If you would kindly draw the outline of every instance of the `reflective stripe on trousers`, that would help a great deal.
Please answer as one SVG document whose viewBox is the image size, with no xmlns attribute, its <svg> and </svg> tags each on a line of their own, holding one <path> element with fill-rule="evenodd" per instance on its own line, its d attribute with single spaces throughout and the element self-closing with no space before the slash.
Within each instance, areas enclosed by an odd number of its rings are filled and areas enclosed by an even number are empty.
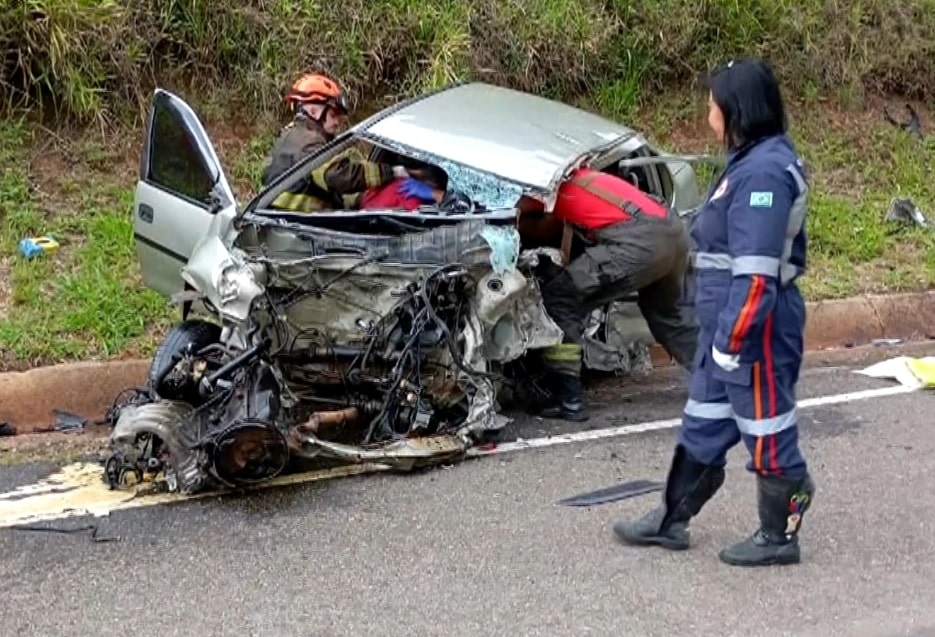
<svg viewBox="0 0 935 637">
<path fill-rule="evenodd" d="M 546 369 L 555 373 L 576 377 L 580 376 L 582 364 L 582 355 L 583 351 L 581 345 L 574 343 L 560 343 L 544 349 L 542 356 L 543 365 Z"/>
<path fill-rule="evenodd" d="M 559 343 L 545 348 L 543 352 L 543 358 L 549 361 L 564 362 L 580 360 L 582 353 L 582 346 L 575 343 Z"/>
<path fill-rule="evenodd" d="M 804 222 L 808 187 L 795 165 L 789 165 L 787 169 L 796 181 L 800 192 L 792 204 L 781 258 L 752 255 L 733 258 L 728 254 L 704 252 L 697 252 L 692 255 L 692 266 L 698 270 L 729 270 L 734 275 L 754 275 L 777 276 L 781 285 L 788 285 L 799 273 L 797 266 L 789 263 L 794 240 Z"/>
<path fill-rule="evenodd" d="M 738 415 L 729 403 L 701 402 L 689 398 L 684 409 L 685 416 L 706 420 L 731 420 L 735 422 L 740 432 L 747 435 L 761 437 L 776 434 L 797 424 L 797 411 L 795 407 L 784 413 L 770 418 L 760 419 L 745 418 Z"/>
</svg>

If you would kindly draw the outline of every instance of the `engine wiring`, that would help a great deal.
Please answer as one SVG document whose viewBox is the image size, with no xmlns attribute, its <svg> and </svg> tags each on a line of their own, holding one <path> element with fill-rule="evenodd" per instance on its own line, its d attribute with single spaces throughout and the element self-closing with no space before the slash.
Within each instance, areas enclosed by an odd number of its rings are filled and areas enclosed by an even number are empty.
<svg viewBox="0 0 935 637">
<path fill-rule="evenodd" d="M 433 327 L 442 332 L 442 338 L 446 340 L 456 365 L 462 358 L 453 345 L 450 328 L 438 314 L 434 305 L 441 293 L 440 289 L 445 281 L 453 281 L 469 278 L 468 270 L 457 263 L 438 267 L 431 272 L 418 284 L 409 287 L 405 297 L 395 309 L 380 321 L 379 327 L 384 327 L 386 320 L 396 318 L 394 327 L 399 326 L 401 314 L 409 313 L 407 331 L 409 336 L 395 353 L 398 357 L 390 373 L 392 382 L 383 395 L 382 407 L 370 420 L 363 441 L 364 445 L 372 442 L 376 427 L 385 421 L 387 413 L 399 407 L 398 395 L 404 382 L 413 392 L 417 402 L 422 398 L 421 363 L 424 358 L 421 340 Z M 359 357 L 355 357 L 348 369 L 366 370 L 368 360 L 379 340 L 386 346 L 387 337 L 380 338 L 380 330 L 371 330 L 367 345 Z M 457 309 L 465 302 L 462 288 L 455 294 L 458 298 Z M 456 311 L 454 320 L 459 320 L 460 311 Z"/>
<path fill-rule="evenodd" d="M 423 365 L 439 366 L 437 361 L 428 360 L 426 350 L 442 345 L 447 351 L 453 365 L 471 379 L 489 378 L 504 381 L 503 375 L 472 369 L 465 361 L 455 334 L 461 332 L 469 290 L 478 283 L 464 265 L 456 263 L 438 266 L 399 293 L 399 300 L 391 310 L 368 324 L 360 345 L 339 376 L 345 393 L 349 398 L 357 394 L 379 391 L 379 408 L 369 419 L 362 444 L 371 444 L 378 440 L 403 437 L 410 431 L 400 431 L 389 424 L 398 421 L 398 411 L 405 407 L 416 412 L 423 406 Z M 267 300 L 272 311 L 272 322 L 280 343 L 271 355 L 292 354 L 299 338 L 309 335 L 313 330 L 291 330 L 284 321 L 283 300 L 293 303 L 308 295 L 327 296 L 330 285 L 358 268 L 379 258 L 362 259 L 323 285 L 293 291 L 278 302 L 267 293 Z M 370 370 L 390 364 L 388 373 L 370 377 Z M 336 369 L 341 369 L 337 354 L 332 354 Z M 327 344 L 322 338 L 323 351 L 328 351 Z M 282 332 L 289 335 L 286 342 Z M 446 305 L 441 309 L 442 298 Z"/>
<path fill-rule="evenodd" d="M 173 362 L 154 382 L 154 390 L 171 377 L 166 391 L 192 405 L 176 441 L 190 455 L 170 461 L 183 467 L 173 469 L 173 479 L 186 488 L 196 488 L 208 462 L 224 444 L 237 444 L 235 427 L 248 426 L 247 444 L 254 444 L 262 426 L 275 428 L 282 436 L 301 411 L 256 417 L 266 399 L 255 399 L 266 391 L 286 393 L 307 406 L 317 402 L 337 408 L 355 407 L 362 418 L 355 429 L 355 444 L 366 449 L 414 436 L 444 433 L 463 422 L 484 379 L 510 383 L 502 374 L 474 368 L 466 361 L 471 299 L 479 283 L 469 268 L 460 262 L 436 266 L 396 293 L 392 309 L 383 313 L 364 307 L 374 318 L 360 321 L 361 337 L 352 337 L 352 343 L 329 341 L 327 327 L 296 329 L 291 325 L 284 306 L 309 296 L 328 297 L 335 282 L 379 258 L 361 259 L 326 282 L 311 285 L 314 273 L 304 275 L 302 287 L 292 280 L 282 297 L 270 286 L 263 293 L 244 340 L 245 350 L 215 343 L 194 351 L 190 348 L 173 355 Z M 166 443 L 145 435 L 137 440 L 135 453 L 127 456 L 116 450 L 105 469 L 111 489 L 122 482 L 123 474 L 163 468 Z M 120 407 L 158 399 L 152 391 L 139 390 L 127 401 L 115 400 L 109 418 L 115 423 Z M 267 390 L 253 384 L 254 369 L 279 369 Z M 318 375 L 299 379 L 296 388 L 279 374 L 292 364 L 298 373 Z M 329 361 L 334 365 L 321 376 L 320 365 Z M 340 394 L 335 394 L 334 380 L 339 382 Z"/>
</svg>

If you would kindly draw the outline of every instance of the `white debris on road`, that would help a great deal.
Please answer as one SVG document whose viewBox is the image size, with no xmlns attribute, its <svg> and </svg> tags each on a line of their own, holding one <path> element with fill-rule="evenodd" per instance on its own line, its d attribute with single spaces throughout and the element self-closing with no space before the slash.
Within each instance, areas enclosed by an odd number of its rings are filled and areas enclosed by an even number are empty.
<svg viewBox="0 0 935 637">
<path fill-rule="evenodd" d="M 902 356 L 880 362 L 856 372 L 874 378 L 895 380 L 905 386 L 919 389 L 935 387 L 935 357 L 914 358 Z"/>
</svg>

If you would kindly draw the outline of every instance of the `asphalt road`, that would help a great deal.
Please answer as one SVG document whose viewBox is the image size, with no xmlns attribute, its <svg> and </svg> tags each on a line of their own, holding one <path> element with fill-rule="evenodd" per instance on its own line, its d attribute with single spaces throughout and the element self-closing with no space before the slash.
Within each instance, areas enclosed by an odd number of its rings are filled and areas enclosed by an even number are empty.
<svg viewBox="0 0 935 637">
<path fill-rule="evenodd" d="M 656 503 L 658 493 L 589 508 L 555 506 L 561 498 L 628 480 L 664 478 L 676 430 L 672 429 L 472 459 L 458 466 L 402 476 L 381 474 L 115 513 L 99 521 L 101 536 L 120 536 L 117 543 L 92 543 L 85 534 L 66 535 L 0 530 L 0 636 L 98 636 L 143 634 L 155 637 L 237 635 L 316 637 L 347 635 L 454 636 L 535 635 L 562 636 L 764 635 L 851 636 L 935 635 L 935 511 L 931 477 L 935 468 L 935 399 L 931 393 L 917 393 L 809 408 L 803 413 L 802 442 L 819 490 L 804 523 L 802 565 L 748 570 L 721 565 L 716 551 L 755 528 L 754 480 L 744 471 L 745 451 L 740 445 L 731 454 L 725 487 L 693 523 L 693 549 L 679 554 L 617 545 L 609 528 L 614 519 L 639 514 Z M 599 392 L 592 429 L 676 417 L 685 395 L 677 375 Z M 857 376 L 844 369 L 818 368 L 806 372 L 801 398 L 838 394 L 892 384 Z M 2 490 L 48 473 L 49 466 L 30 466 L 0 470 Z M 524 422 L 512 434 L 528 438 L 557 430 L 544 422 Z M 62 529 L 87 524 L 86 519 L 61 520 Z"/>
</svg>

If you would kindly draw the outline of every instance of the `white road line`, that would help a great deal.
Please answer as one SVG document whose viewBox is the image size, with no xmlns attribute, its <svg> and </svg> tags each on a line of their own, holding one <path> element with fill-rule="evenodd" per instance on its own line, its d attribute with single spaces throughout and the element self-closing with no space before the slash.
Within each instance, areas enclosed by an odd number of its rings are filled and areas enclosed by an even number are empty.
<svg viewBox="0 0 935 637">
<path fill-rule="evenodd" d="M 217 492 L 203 492 L 193 496 L 185 496 L 174 493 L 137 497 L 131 492 L 109 491 L 102 481 L 103 469 L 98 465 L 75 463 L 34 484 L 21 486 L 7 493 L 0 493 L 0 528 L 24 524 L 78 517 L 87 515 L 102 516 L 120 510 L 158 505 L 223 495 Z M 489 448 L 476 448 L 468 450 L 467 459 L 560 445 L 606 439 L 652 431 L 675 428 L 680 425 L 681 418 L 667 419 L 505 443 Z M 389 466 L 375 464 L 346 466 L 279 477 L 269 482 L 258 485 L 249 490 L 260 490 L 288 484 L 297 484 L 328 480 L 344 476 L 389 471 Z M 811 398 L 800 401 L 798 405 L 801 409 L 880 398 L 909 393 L 917 388 L 898 386 Z"/>
<path fill-rule="evenodd" d="M 553 446 L 565 444 L 592 441 L 678 427 L 681 423 L 681 417 L 584 431 L 503 443 L 493 447 L 482 447 L 469 449 L 467 453 L 468 457 L 477 457 Z M 899 385 L 894 387 L 888 387 L 806 399 L 799 401 L 798 408 L 803 409 L 897 395 L 916 391 L 916 388 Z"/>
</svg>

